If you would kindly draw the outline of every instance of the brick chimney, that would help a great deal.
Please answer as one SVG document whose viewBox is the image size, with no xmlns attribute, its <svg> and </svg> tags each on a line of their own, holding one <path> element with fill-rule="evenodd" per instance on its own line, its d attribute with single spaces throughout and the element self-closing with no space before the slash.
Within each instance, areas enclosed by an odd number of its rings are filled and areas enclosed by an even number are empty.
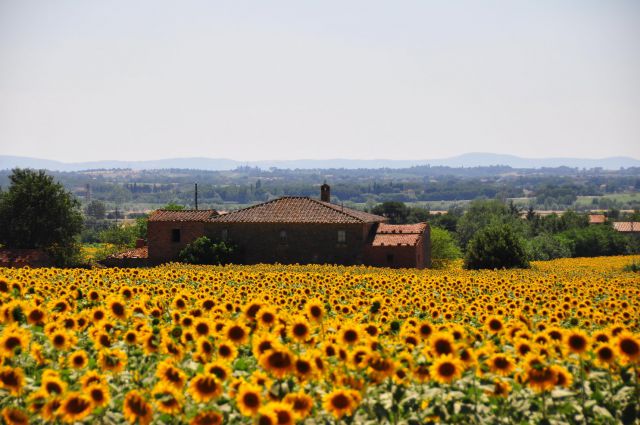
<svg viewBox="0 0 640 425">
<path fill-rule="evenodd" d="M 320 197 L 321 201 L 329 203 L 330 201 L 330 186 L 325 182 L 321 187 L 321 193 Z"/>
</svg>

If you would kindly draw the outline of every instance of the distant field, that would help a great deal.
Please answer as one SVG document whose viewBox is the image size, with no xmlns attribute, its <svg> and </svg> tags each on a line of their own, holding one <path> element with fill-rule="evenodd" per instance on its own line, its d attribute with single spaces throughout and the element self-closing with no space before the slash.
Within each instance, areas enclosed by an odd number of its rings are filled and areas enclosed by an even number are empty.
<svg viewBox="0 0 640 425">
<path fill-rule="evenodd" d="M 623 203 L 636 203 L 640 204 L 640 193 L 621 193 L 619 194 L 611 194 L 600 196 L 578 196 L 576 203 L 579 206 L 592 206 L 592 199 L 602 199 L 600 198 L 608 199 Z"/>
</svg>

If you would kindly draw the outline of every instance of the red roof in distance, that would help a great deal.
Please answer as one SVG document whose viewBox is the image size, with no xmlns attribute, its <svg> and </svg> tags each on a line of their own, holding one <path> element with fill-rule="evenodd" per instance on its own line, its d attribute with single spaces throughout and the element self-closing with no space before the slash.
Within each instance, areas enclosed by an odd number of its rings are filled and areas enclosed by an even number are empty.
<svg viewBox="0 0 640 425">
<path fill-rule="evenodd" d="M 252 206 L 215 217 L 210 221 L 217 222 L 242 223 L 332 223 L 339 224 L 362 223 L 378 223 L 386 221 L 385 217 L 380 216 L 349 208 L 305 197 L 283 197 L 274 200 Z"/>
<path fill-rule="evenodd" d="M 164 210 L 160 209 L 152 212 L 149 217 L 148 221 L 153 222 L 206 222 L 219 215 L 217 211 L 212 209 L 202 210 L 180 210 L 176 211 L 172 210 Z"/>
</svg>

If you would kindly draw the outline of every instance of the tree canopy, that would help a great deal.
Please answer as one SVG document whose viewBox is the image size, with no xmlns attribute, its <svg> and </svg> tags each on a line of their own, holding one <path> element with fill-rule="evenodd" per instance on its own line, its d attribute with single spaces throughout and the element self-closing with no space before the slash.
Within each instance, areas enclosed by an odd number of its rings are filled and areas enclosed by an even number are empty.
<svg viewBox="0 0 640 425">
<path fill-rule="evenodd" d="M 0 243 L 11 248 L 36 248 L 45 249 L 73 245 L 75 236 L 82 230 L 82 217 L 77 200 L 50 176 L 41 170 L 37 171 L 26 169 L 14 169 L 10 177 L 10 185 L 7 191 L 0 193 Z"/>
</svg>

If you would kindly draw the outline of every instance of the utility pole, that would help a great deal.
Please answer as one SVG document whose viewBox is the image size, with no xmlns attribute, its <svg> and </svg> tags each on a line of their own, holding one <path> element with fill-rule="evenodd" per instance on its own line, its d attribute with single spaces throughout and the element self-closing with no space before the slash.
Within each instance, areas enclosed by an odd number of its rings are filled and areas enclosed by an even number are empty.
<svg viewBox="0 0 640 425">
<path fill-rule="evenodd" d="M 195 185 L 195 209 L 198 210 L 198 186 L 196 182 Z"/>
</svg>

